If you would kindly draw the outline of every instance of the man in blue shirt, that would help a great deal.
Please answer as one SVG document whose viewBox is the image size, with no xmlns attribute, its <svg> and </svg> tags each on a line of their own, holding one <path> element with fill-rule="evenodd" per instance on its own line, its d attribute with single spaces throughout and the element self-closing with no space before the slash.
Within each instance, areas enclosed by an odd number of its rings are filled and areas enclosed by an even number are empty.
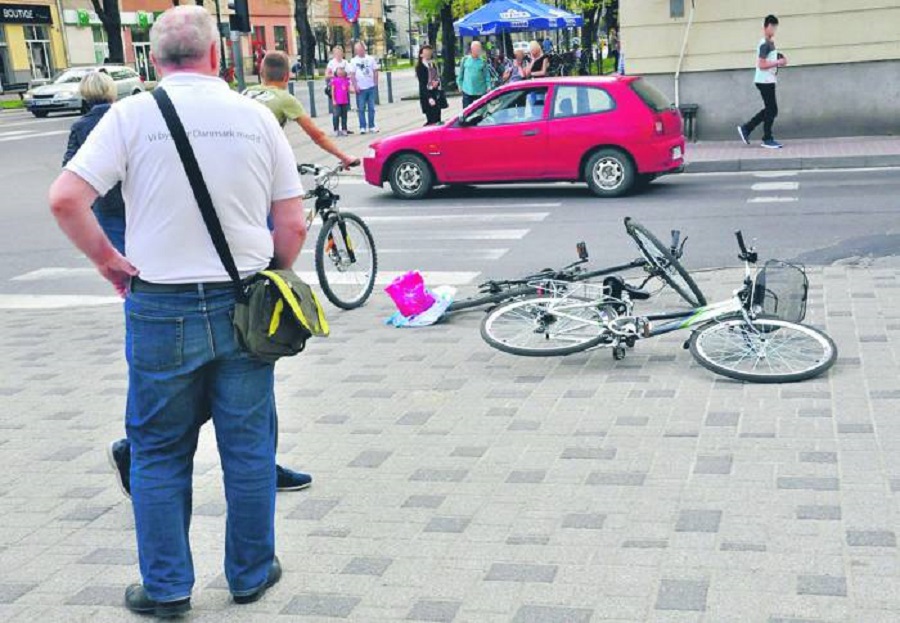
<svg viewBox="0 0 900 623">
<path fill-rule="evenodd" d="M 477 41 L 473 41 L 470 48 L 470 54 L 465 56 L 460 63 L 458 77 L 458 84 L 463 96 L 463 108 L 467 107 L 482 96 L 487 93 L 490 82 L 490 71 L 486 60 L 483 54 L 482 44 Z"/>
<path fill-rule="evenodd" d="M 756 65 L 754 82 L 762 97 L 764 106 L 750 121 L 737 127 L 740 138 L 746 144 L 750 145 L 749 136 L 758 125 L 763 123 L 763 134 L 762 147 L 772 149 L 778 149 L 783 146 L 774 139 L 772 132 L 774 121 L 778 113 L 776 94 L 777 68 L 787 66 L 787 59 L 777 52 L 774 39 L 779 22 L 776 16 L 768 15 L 764 20 L 764 36 L 757 45 L 756 52 Z"/>
</svg>

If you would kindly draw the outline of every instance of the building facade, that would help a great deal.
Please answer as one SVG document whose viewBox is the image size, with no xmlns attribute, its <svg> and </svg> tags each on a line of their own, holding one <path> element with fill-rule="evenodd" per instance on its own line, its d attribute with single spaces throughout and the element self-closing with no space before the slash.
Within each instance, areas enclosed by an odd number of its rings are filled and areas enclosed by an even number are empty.
<svg viewBox="0 0 900 623">
<path fill-rule="evenodd" d="M 349 56 L 352 52 L 350 48 L 354 39 L 354 26 L 344 18 L 341 6 L 341 0 L 313 0 L 310 7 L 310 21 L 316 37 L 316 57 L 318 61 L 323 62 L 330 58 L 330 49 L 335 45 L 342 45 Z M 384 13 L 383 0 L 359 0 L 360 14 L 358 21 L 359 38 L 366 43 L 370 54 L 383 57 L 387 48 L 384 33 Z"/>
<path fill-rule="evenodd" d="M 752 80 L 756 45 L 760 41 L 763 17 L 771 12 L 781 20 L 776 40 L 778 49 L 789 59 L 789 66 L 778 71 L 779 116 L 775 132 L 780 138 L 866 134 L 900 134 L 900 116 L 897 100 L 900 89 L 900 3 L 896 0 L 766 0 L 760 3 L 737 0 L 695 0 L 693 21 L 688 30 L 692 0 L 629 0 L 620 4 L 620 28 L 628 73 L 642 75 L 673 97 L 682 47 L 685 42 L 678 88 L 680 102 L 699 104 L 698 125 L 701 138 L 734 138 L 736 125 L 750 117 L 761 104 Z"/>
<path fill-rule="evenodd" d="M 58 71 L 69 66 L 58 7 L 55 2 L 35 0 L 19 0 L 12 2 L 0 1 L 0 83 L 7 85 L 25 83 L 31 80 L 49 78 Z"/>
</svg>

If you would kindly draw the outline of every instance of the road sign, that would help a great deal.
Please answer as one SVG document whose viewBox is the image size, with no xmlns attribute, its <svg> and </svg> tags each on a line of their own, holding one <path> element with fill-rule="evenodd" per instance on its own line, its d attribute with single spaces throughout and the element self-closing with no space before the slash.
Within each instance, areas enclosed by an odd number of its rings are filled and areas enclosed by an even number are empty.
<svg viewBox="0 0 900 623">
<path fill-rule="evenodd" d="M 359 0 L 341 0 L 341 7 L 342 13 L 347 22 L 353 23 L 357 22 L 360 14 L 360 4 Z"/>
</svg>

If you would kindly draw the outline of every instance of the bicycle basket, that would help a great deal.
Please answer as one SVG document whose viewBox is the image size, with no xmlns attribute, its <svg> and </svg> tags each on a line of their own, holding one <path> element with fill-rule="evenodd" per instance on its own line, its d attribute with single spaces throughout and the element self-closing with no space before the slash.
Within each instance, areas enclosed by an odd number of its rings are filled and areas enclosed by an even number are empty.
<svg viewBox="0 0 900 623">
<path fill-rule="evenodd" d="M 757 274 L 753 298 L 754 304 L 759 306 L 763 315 L 791 322 L 800 323 L 805 318 L 809 285 L 807 276 L 803 267 L 778 260 L 769 260 Z"/>
</svg>

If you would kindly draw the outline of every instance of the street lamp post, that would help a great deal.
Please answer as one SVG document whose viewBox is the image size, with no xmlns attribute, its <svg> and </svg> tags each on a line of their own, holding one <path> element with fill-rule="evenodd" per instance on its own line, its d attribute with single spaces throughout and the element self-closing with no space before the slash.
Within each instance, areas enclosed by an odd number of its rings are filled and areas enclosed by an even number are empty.
<svg viewBox="0 0 900 623">
<path fill-rule="evenodd" d="M 413 60 L 412 31 L 412 23 L 411 0 L 407 0 L 408 20 L 408 54 L 411 64 Z"/>
<path fill-rule="evenodd" d="M 220 5 L 219 0 L 215 0 L 215 4 L 217 25 L 219 32 L 220 53 L 221 57 L 220 68 L 220 74 L 223 75 L 226 69 L 226 55 L 221 16 Z"/>
</svg>

